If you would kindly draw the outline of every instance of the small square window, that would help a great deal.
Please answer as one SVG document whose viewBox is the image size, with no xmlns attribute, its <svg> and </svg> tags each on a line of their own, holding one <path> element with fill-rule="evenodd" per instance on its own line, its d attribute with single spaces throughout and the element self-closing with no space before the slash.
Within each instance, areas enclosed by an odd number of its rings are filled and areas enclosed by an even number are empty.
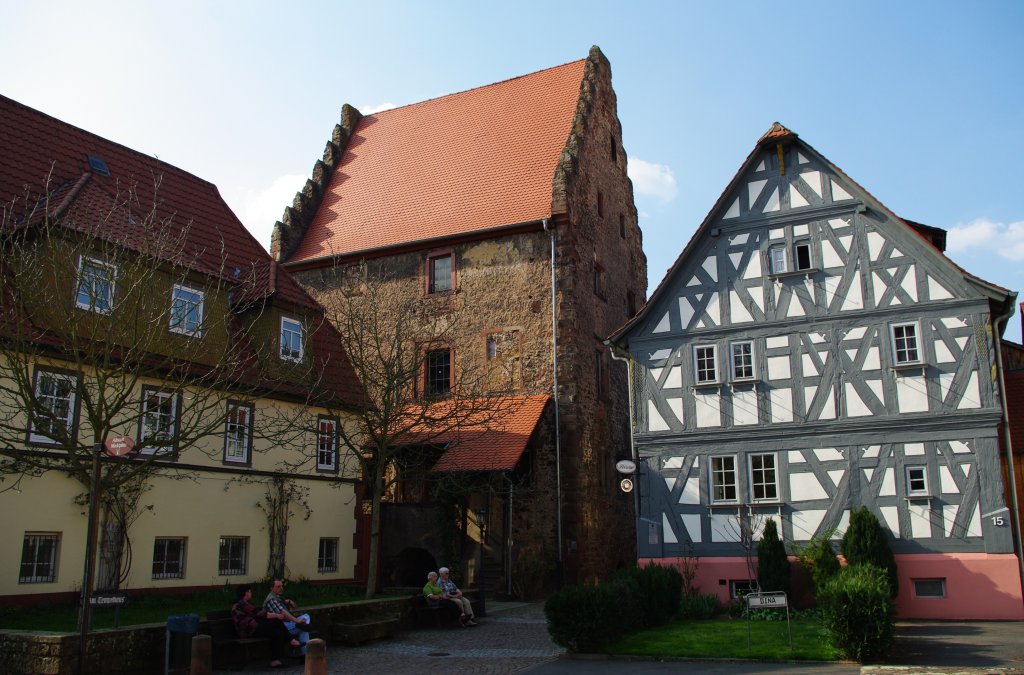
<svg viewBox="0 0 1024 675">
<path fill-rule="evenodd" d="M 303 360 L 303 329 L 302 325 L 298 320 L 282 317 L 280 327 L 280 359 L 289 361 L 300 362 Z"/>
<path fill-rule="evenodd" d="M 448 394 L 451 389 L 451 350 L 446 348 L 441 350 L 431 350 L 426 353 L 426 368 L 425 393 L 429 396 L 442 396 Z"/>
<path fill-rule="evenodd" d="M 204 292 L 178 285 L 174 285 L 172 292 L 172 299 L 170 323 L 170 331 L 200 338 L 204 309 Z"/>
<path fill-rule="evenodd" d="M 157 537 L 154 541 L 152 572 L 152 579 L 184 579 L 184 573 L 186 542 L 186 538 L 165 538 Z"/>
<path fill-rule="evenodd" d="M 780 246 L 775 246 L 769 249 L 769 259 L 770 273 L 776 275 L 788 272 L 786 251 L 784 247 Z"/>
<path fill-rule="evenodd" d="M 239 576 L 247 574 L 248 537 L 221 536 L 219 542 L 218 569 L 218 576 Z"/>
<path fill-rule="evenodd" d="M 453 286 L 453 261 L 452 254 L 446 254 L 428 257 L 428 293 L 442 293 L 451 291 Z"/>
<path fill-rule="evenodd" d="M 913 579 L 915 597 L 920 598 L 937 598 L 941 599 L 946 597 L 946 580 L 942 578 L 935 579 Z"/>
<path fill-rule="evenodd" d="M 718 383 L 719 379 L 717 369 L 717 349 L 715 345 L 694 346 L 695 381 L 697 385 L 712 384 Z"/>
<path fill-rule="evenodd" d="M 317 469 L 321 471 L 337 471 L 338 467 L 337 461 L 338 449 L 338 422 L 337 418 L 320 416 L 318 420 L 317 447 Z"/>
<path fill-rule="evenodd" d="M 605 298 L 605 271 L 602 265 L 596 262 L 594 264 L 593 288 L 595 295 L 601 298 Z"/>
<path fill-rule="evenodd" d="M 929 496 L 926 466 L 908 466 L 906 469 L 906 492 L 908 496 Z"/>
<path fill-rule="evenodd" d="M 225 430 L 225 443 L 224 462 L 235 464 L 249 464 L 253 433 L 253 405 L 248 403 L 241 403 L 229 401 L 227 405 L 227 414 Z"/>
<path fill-rule="evenodd" d="M 736 456 L 716 456 L 711 458 L 711 470 L 710 474 L 711 484 L 711 502 L 736 502 L 738 493 L 737 486 Z"/>
<path fill-rule="evenodd" d="M 921 363 L 921 356 L 918 341 L 918 326 L 916 322 L 912 323 L 895 324 L 891 325 L 891 339 L 895 365 L 913 365 Z"/>
<path fill-rule="evenodd" d="M 57 578 L 57 565 L 60 537 L 60 533 L 25 533 L 24 538 L 19 577 L 19 583 L 46 583 L 55 582 Z"/>
<path fill-rule="evenodd" d="M 809 242 L 799 242 L 794 245 L 794 252 L 795 270 L 800 271 L 812 269 L 812 264 L 811 247 Z"/>
<path fill-rule="evenodd" d="M 116 267 L 102 261 L 82 256 L 79 260 L 79 265 L 76 289 L 76 304 L 78 308 L 105 314 L 110 312 L 113 306 L 116 275 Z"/>
<path fill-rule="evenodd" d="M 758 586 L 756 580 L 729 580 L 730 597 L 734 599 L 740 599 L 749 594 L 758 591 Z"/>
<path fill-rule="evenodd" d="M 737 381 L 742 380 L 753 380 L 755 375 L 753 349 L 753 342 L 747 341 L 730 343 L 730 356 L 732 372 L 732 379 Z"/>
<path fill-rule="evenodd" d="M 339 540 L 336 538 L 322 538 L 319 540 L 318 561 L 318 573 L 333 573 L 338 571 L 338 546 Z"/>
</svg>

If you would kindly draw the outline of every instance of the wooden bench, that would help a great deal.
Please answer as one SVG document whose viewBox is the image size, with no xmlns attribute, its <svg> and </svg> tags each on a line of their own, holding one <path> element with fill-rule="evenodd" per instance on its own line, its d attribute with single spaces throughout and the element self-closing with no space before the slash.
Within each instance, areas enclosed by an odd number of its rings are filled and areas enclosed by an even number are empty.
<svg viewBox="0 0 1024 675">
<path fill-rule="evenodd" d="M 439 628 L 445 625 L 458 625 L 458 614 L 456 610 L 452 608 L 443 606 L 443 602 L 433 606 L 421 595 L 416 598 L 414 609 L 416 620 L 416 625 L 420 627 L 428 627 Z"/>
<path fill-rule="evenodd" d="M 234 667 L 239 668 L 251 661 L 264 658 L 270 660 L 270 639 L 262 637 L 239 638 L 236 633 L 230 610 L 214 610 L 206 613 L 207 632 L 211 636 L 213 667 L 218 668 Z"/>
<path fill-rule="evenodd" d="M 331 634 L 332 641 L 348 645 L 356 645 L 373 640 L 392 637 L 399 631 L 401 621 L 397 618 L 384 618 L 382 619 L 367 619 L 359 621 L 332 623 Z"/>
</svg>

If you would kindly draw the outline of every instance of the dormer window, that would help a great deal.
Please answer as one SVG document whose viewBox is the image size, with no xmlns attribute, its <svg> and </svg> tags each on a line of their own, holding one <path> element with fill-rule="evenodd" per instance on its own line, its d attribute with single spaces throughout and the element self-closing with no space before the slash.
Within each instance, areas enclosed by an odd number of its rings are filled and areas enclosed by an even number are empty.
<svg viewBox="0 0 1024 675">
<path fill-rule="evenodd" d="M 285 317 L 282 317 L 280 327 L 280 358 L 287 361 L 300 362 L 303 360 L 303 328 L 301 323 L 297 320 Z"/>
<path fill-rule="evenodd" d="M 116 266 L 96 259 L 80 256 L 76 290 L 76 307 L 104 314 L 110 313 L 113 305 L 116 275 Z"/>
</svg>

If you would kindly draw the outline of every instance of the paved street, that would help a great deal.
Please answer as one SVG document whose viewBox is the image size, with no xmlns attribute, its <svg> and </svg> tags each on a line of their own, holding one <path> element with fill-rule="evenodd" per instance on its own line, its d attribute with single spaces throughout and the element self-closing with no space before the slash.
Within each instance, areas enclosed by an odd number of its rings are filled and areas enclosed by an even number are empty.
<svg viewBox="0 0 1024 675">
<path fill-rule="evenodd" d="M 488 601 L 488 616 L 475 628 L 421 629 L 402 633 L 398 637 L 351 648 L 330 645 L 327 652 L 330 673 L 349 673 L 410 675 L 422 673 L 444 673 L 448 675 L 501 675 L 527 672 L 531 675 L 561 675 L 582 673 L 604 675 L 624 673 L 648 674 L 677 672 L 698 673 L 824 673 L 874 675 L 915 675 L 919 673 L 1024 673 L 1024 622 L 900 622 L 897 627 L 898 643 L 888 664 L 860 666 L 852 663 L 759 663 L 744 661 L 636 660 L 589 657 L 568 658 L 561 648 L 549 641 L 542 603 L 501 603 Z M 300 675 L 304 669 L 293 661 L 289 667 L 278 669 L 249 666 L 244 673 L 284 673 Z"/>
</svg>

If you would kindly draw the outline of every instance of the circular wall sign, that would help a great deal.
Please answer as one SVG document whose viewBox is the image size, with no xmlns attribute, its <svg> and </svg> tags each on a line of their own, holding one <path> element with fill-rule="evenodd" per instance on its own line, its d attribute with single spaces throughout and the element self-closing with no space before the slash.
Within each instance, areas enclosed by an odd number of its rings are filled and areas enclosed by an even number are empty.
<svg viewBox="0 0 1024 675">
<path fill-rule="evenodd" d="M 134 448 L 134 440 L 128 436 L 112 436 L 107 438 L 104 444 L 106 454 L 112 457 L 123 456 L 132 452 Z"/>
<path fill-rule="evenodd" d="M 619 473 L 628 475 L 634 473 L 636 470 L 636 464 L 632 460 L 624 459 L 626 460 L 621 460 L 616 463 L 616 469 Z"/>
<path fill-rule="evenodd" d="M 623 478 L 620 482 L 620 487 L 622 491 L 628 493 L 633 490 L 633 481 L 628 478 Z"/>
</svg>

